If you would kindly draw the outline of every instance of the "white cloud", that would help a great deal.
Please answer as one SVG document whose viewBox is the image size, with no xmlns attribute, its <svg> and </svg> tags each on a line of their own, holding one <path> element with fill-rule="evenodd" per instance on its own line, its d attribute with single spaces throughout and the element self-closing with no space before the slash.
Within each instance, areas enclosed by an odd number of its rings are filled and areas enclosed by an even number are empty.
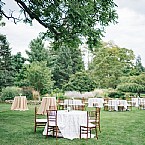
<svg viewBox="0 0 145 145">
<path fill-rule="evenodd" d="M 145 40 L 144 42 L 145 34 L 145 26 L 144 28 L 145 22 L 145 15 L 134 10 L 135 9 L 130 9 L 126 7 L 122 7 L 117 10 L 119 17 L 118 21 L 119 23 L 115 25 L 113 25 L 111 24 L 106 30 L 105 38 L 102 40 L 107 41 L 112 40 L 120 47 L 124 47 L 133 50 L 136 56 L 140 55 L 141 56 L 143 65 L 145 66 L 145 56 L 144 52 L 145 48 Z"/>
<path fill-rule="evenodd" d="M 126 8 L 127 8 L 134 11 L 144 15 L 145 11 L 144 8 L 145 10 L 144 6 L 145 8 L 145 0 L 114 0 L 114 1 L 118 6 L 119 9 Z"/>
<path fill-rule="evenodd" d="M 1 33 L 5 35 L 6 35 L 7 39 L 10 44 L 10 46 L 12 49 L 12 54 L 17 54 L 15 53 L 20 52 L 25 56 L 26 56 L 25 52 L 26 48 L 28 51 L 29 47 L 29 44 L 31 40 L 36 38 L 39 34 L 41 32 L 45 32 L 45 28 L 44 28 L 36 22 L 35 21 L 33 26 L 31 26 L 28 24 L 20 23 L 14 24 L 14 23 L 10 21 L 6 21 L 6 25 L 5 27 L 1 27 L 0 30 L 1 28 Z"/>
</svg>

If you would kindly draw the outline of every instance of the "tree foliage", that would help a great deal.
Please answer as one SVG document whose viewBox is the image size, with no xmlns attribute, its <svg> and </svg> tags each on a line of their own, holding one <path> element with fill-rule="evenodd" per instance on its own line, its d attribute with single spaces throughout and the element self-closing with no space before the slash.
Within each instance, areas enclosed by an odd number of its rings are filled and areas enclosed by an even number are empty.
<svg viewBox="0 0 145 145">
<path fill-rule="evenodd" d="M 11 48 L 9 46 L 9 44 L 6 38 L 7 37 L 1 34 L 0 35 L 0 91 L 3 87 L 12 86 L 13 84 L 13 70 L 12 63 Z"/>
<path fill-rule="evenodd" d="M 121 82 L 117 87 L 118 90 L 125 92 L 129 92 L 138 93 L 140 97 L 140 93 L 143 92 L 145 92 L 145 73 L 143 73 L 137 76 L 124 77 L 120 78 Z"/>
<path fill-rule="evenodd" d="M 30 51 L 26 50 L 26 54 L 28 55 L 28 60 L 31 64 L 33 61 L 39 61 L 37 62 L 46 61 L 48 60 L 48 50 L 44 47 L 44 43 L 41 38 L 37 37 L 37 38 L 32 40 L 29 45 L 30 49 Z"/>
<path fill-rule="evenodd" d="M 119 77 L 123 76 L 124 74 L 124 72 L 127 67 L 129 68 L 132 66 L 132 62 L 134 58 L 134 56 L 133 51 L 125 48 L 121 48 L 112 43 L 106 43 L 104 44 L 94 52 L 94 57 L 89 69 L 90 72 L 94 77 L 98 85 L 98 87 L 103 88 L 116 88 L 116 87 L 119 82 Z"/>
<path fill-rule="evenodd" d="M 117 6 L 113 1 L 113 0 L 81 0 L 46 0 L 14 0 L 14 2 L 16 2 L 19 7 L 22 14 L 24 14 L 23 18 L 24 22 L 28 23 L 32 23 L 34 19 L 47 29 L 47 31 L 44 35 L 44 37 L 49 38 L 50 38 L 54 41 L 57 46 L 61 44 L 62 42 L 72 46 L 72 45 L 76 47 L 82 40 L 80 38 L 85 37 L 90 47 L 92 47 L 98 45 L 98 43 L 101 37 L 104 30 L 104 27 L 109 25 L 111 23 L 116 23 L 116 19 L 118 18 L 115 8 Z M 8 15 L 3 9 L 4 2 L 1 0 L 0 6 L 1 8 L 1 14 L 8 19 L 13 18 L 14 22 L 16 23 L 18 19 L 13 16 L 13 12 L 9 17 Z"/>
<path fill-rule="evenodd" d="M 51 79 L 52 75 L 50 69 L 47 67 L 45 62 L 33 62 L 29 65 L 27 65 L 26 70 L 26 77 L 25 79 L 28 83 L 29 81 L 29 86 L 33 87 L 36 90 L 42 94 L 48 92 L 49 90 L 50 92 L 53 86 L 53 81 Z"/>
<path fill-rule="evenodd" d="M 18 73 L 19 73 L 23 66 L 26 60 L 26 58 L 24 58 L 21 54 L 21 52 L 18 52 L 16 55 L 12 55 L 12 64 L 15 74 Z"/>
<path fill-rule="evenodd" d="M 18 71 L 20 72 L 16 74 L 14 81 L 14 85 L 21 87 L 25 86 L 29 86 L 29 82 L 26 78 L 26 73 L 27 75 L 26 71 L 27 71 L 28 64 L 23 64 L 22 68 Z"/>
<path fill-rule="evenodd" d="M 9 100 L 13 100 L 15 96 L 21 95 L 20 94 L 21 91 L 20 88 L 13 86 L 11 87 L 7 87 L 2 89 L 1 98 L 2 101 Z"/>
<path fill-rule="evenodd" d="M 70 78 L 68 83 L 67 83 L 63 86 L 65 91 L 76 91 L 85 92 L 89 91 L 87 92 L 94 90 L 96 88 L 96 84 L 95 82 L 89 74 L 85 72 L 77 72 L 77 73 L 72 75 Z"/>
<path fill-rule="evenodd" d="M 141 61 L 141 57 L 139 55 L 136 59 L 136 60 L 133 72 L 134 75 L 139 75 L 143 72 L 145 72 L 145 68 L 143 66 Z"/>
<path fill-rule="evenodd" d="M 65 46 L 61 46 L 60 50 L 50 49 L 50 54 L 51 58 L 49 62 L 49 65 L 52 70 L 53 78 L 53 79 L 55 82 L 55 87 L 58 88 L 62 89 L 62 86 L 69 81 L 69 79 L 71 75 L 81 71 L 84 70 L 84 64 L 82 58 L 81 50 L 78 48 L 70 48 Z"/>
</svg>

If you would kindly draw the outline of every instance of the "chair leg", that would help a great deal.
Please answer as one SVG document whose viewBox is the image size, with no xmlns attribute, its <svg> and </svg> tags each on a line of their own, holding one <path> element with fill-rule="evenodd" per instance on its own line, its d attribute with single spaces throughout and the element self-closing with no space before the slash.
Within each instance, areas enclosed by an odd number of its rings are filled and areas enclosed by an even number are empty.
<svg viewBox="0 0 145 145">
<path fill-rule="evenodd" d="M 80 140 L 81 138 L 81 125 L 80 127 Z"/>
<path fill-rule="evenodd" d="M 88 127 L 87 130 L 87 136 L 86 140 L 88 140 Z"/>
<path fill-rule="evenodd" d="M 58 134 L 57 130 L 58 132 L 58 127 L 56 125 L 56 141 L 57 139 L 57 132 Z"/>
<path fill-rule="evenodd" d="M 98 139 L 97 128 L 95 128 L 96 136 L 97 140 Z"/>
<path fill-rule="evenodd" d="M 34 128 L 34 133 L 36 133 L 36 122 Z"/>
<path fill-rule="evenodd" d="M 100 124 L 99 122 L 99 130 L 101 134 Z"/>
<path fill-rule="evenodd" d="M 47 139 L 48 135 L 48 124 L 47 126 L 46 137 Z"/>
</svg>

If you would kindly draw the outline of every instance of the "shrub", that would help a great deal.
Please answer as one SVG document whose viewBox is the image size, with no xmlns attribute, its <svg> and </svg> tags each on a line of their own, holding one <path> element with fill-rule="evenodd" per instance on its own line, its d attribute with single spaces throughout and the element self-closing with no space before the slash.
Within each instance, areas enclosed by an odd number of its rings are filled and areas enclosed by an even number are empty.
<svg viewBox="0 0 145 145">
<path fill-rule="evenodd" d="M 75 91 L 84 92 L 88 92 L 93 91 L 96 87 L 96 83 L 88 73 L 84 72 L 78 72 L 75 74 L 71 75 L 71 76 L 68 83 L 64 84 L 63 88 L 65 92 L 66 91 Z"/>
<path fill-rule="evenodd" d="M 9 100 L 13 100 L 15 96 L 17 96 L 21 93 L 21 89 L 17 87 L 7 87 L 2 89 L 1 98 L 2 101 Z"/>
<path fill-rule="evenodd" d="M 22 95 L 27 97 L 28 100 L 32 100 L 33 99 L 32 92 L 32 91 L 27 89 L 23 89 L 22 94 Z"/>
<path fill-rule="evenodd" d="M 115 91 L 116 90 L 108 92 L 108 97 L 113 98 L 120 98 L 124 99 L 124 95 L 125 95 L 123 92 Z"/>
</svg>

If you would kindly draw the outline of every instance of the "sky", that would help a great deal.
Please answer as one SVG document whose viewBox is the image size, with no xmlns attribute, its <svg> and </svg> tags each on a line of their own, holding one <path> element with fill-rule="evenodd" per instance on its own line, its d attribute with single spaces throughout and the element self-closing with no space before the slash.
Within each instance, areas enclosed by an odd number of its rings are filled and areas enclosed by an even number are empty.
<svg viewBox="0 0 145 145">
<path fill-rule="evenodd" d="M 114 43 L 120 47 L 122 47 L 133 50 L 136 57 L 140 54 L 143 66 L 145 66 L 145 14 L 145 7 L 144 9 L 145 4 L 145 0 L 114 0 L 114 1 L 118 6 L 116 9 L 119 17 L 117 21 L 118 21 L 118 24 L 110 24 L 110 26 L 106 27 L 106 33 L 104 33 L 104 36 L 103 41 L 114 41 Z M 23 56 L 26 56 L 25 52 L 26 48 L 28 51 L 30 42 L 38 36 L 40 32 L 44 32 L 46 29 L 40 25 L 40 24 L 35 21 L 33 22 L 33 26 L 28 25 L 30 24 L 25 24 L 20 22 L 16 24 L 14 24 L 12 20 L 3 19 L 6 23 L 6 27 L 0 27 L 0 33 L 1 33 L 7 36 L 7 39 L 10 44 L 10 46 L 12 49 L 12 54 L 16 54 L 17 52 L 21 52 Z M 6 0 L 5 0 L 6 6 L 4 7 L 7 12 L 11 7 L 14 10 L 18 9 L 14 1 Z M 14 14 L 18 15 L 17 11 L 14 11 Z"/>
</svg>

